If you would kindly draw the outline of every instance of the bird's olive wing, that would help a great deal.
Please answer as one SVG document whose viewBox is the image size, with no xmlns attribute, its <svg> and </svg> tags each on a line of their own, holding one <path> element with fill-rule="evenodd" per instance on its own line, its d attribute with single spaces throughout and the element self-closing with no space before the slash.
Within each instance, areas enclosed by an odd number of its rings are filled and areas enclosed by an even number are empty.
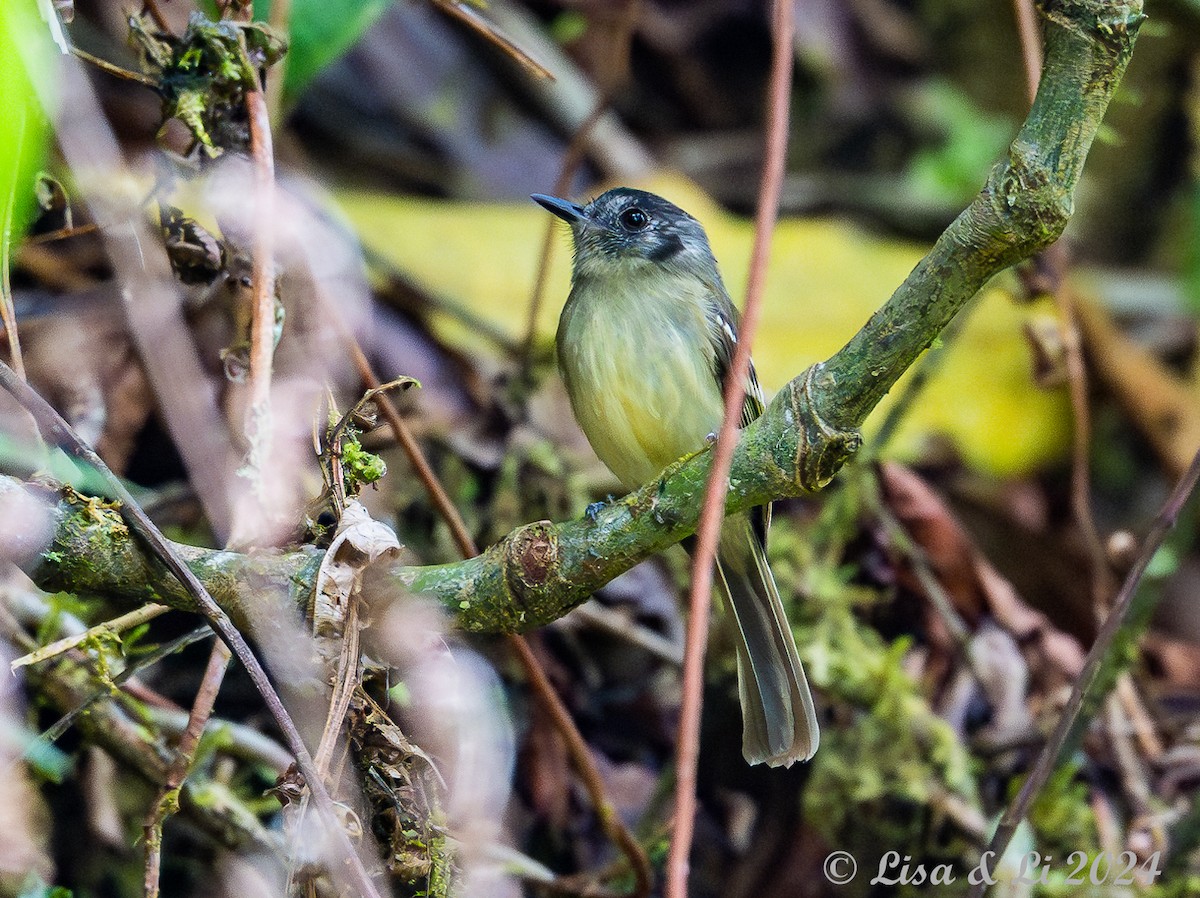
<svg viewBox="0 0 1200 898">
<path fill-rule="evenodd" d="M 723 289 L 718 289 L 713 291 L 716 298 L 711 313 L 714 317 L 710 331 L 713 340 L 714 372 L 723 396 L 738 340 L 739 315 Z M 747 388 L 743 403 L 740 426 L 744 427 L 759 417 L 765 409 L 765 400 L 752 360 L 749 369 Z"/>
<path fill-rule="evenodd" d="M 710 329 L 714 346 L 714 373 L 723 396 L 738 340 L 739 315 L 724 289 L 718 285 L 712 292 L 716 300 L 713 305 L 714 320 Z M 765 409 L 765 397 L 757 377 L 752 359 L 748 371 L 747 386 L 742 406 L 740 427 L 745 427 L 759 417 Z M 752 510 L 751 517 L 755 532 L 765 547 L 767 531 L 770 525 L 771 508 L 769 504 Z"/>
</svg>

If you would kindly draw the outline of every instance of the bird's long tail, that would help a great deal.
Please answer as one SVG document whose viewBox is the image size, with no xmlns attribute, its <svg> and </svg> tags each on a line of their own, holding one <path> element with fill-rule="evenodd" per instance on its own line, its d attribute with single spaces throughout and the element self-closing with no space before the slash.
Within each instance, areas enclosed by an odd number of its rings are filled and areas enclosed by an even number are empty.
<svg viewBox="0 0 1200 898">
<path fill-rule="evenodd" d="M 728 517 L 722 528 L 716 579 L 726 595 L 740 634 L 737 647 L 739 691 L 744 722 L 743 755 L 748 763 L 784 766 L 810 758 L 818 748 L 819 734 L 812 697 L 774 579 L 767 564 L 764 543 L 746 515 Z"/>
</svg>

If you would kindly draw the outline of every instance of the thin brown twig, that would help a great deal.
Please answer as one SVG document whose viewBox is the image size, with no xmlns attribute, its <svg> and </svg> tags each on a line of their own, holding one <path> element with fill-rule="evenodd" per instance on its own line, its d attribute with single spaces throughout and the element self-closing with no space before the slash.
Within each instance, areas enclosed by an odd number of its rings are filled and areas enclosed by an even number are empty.
<svg viewBox="0 0 1200 898">
<path fill-rule="evenodd" d="M 1028 97 L 1030 104 L 1034 101 L 1041 75 L 1043 48 L 1037 21 L 1037 12 L 1032 0 L 1013 0 L 1014 10 L 1026 76 Z"/>
<path fill-rule="evenodd" d="M 265 670 L 236 626 L 141 508 L 122 482 L 46 401 L 19 378 L 7 364 L 0 362 L 0 386 L 33 415 L 44 438 L 92 468 L 102 479 L 109 494 L 121 502 L 120 512 L 126 522 L 185 588 L 202 614 L 242 664 L 283 734 L 321 814 L 346 862 L 346 872 L 353 886 L 370 898 L 380 898 L 379 893 L 351 843 L 300 733 L 271 683 Z"/>
<path fill-rule="evenodd" d="M 174 760 L 168 770 L 167 776 L 150 808 L 143 828 L 145 847 L 144 898 L 158 898 L 160 877 L 162 832 L 166 818 L 174 814 L 178 803 L 178 792 L 187 774 L 203 731 L 212 713 L 231 655 L 230 648 L 218 638 L 214 644 L 185 729 L 179 739 Z"/>
<path fill-rule="evenodd" d="M 249 384 L 250 396 L 246 424 L 247 435 L 251 442 L 250 456 L 260 476 L 261 466 L 269 458 L 272 432 L 270 400 L 272 358 L 274 350 L 276 325 L 274 256 L 275 248 L 275 188 L 272 137 L 266 99 L 261 89 L 247 92 L 245 100 L 250 126 L 250 144 L 254 170 L 254 233 L 252 266 L 253 300 L 249 358 Z"/>
<path fill-rule="evenodd" d="M 1154 722 L 1144 704 L 1131 677 L 1123 676 L 1117 682 L 1116 689 L 1133 733 L 1147 759 L 1153 763 L 1157 763 L 1164 753 L 1165 749 Z"/>
<path fill-rule="evenodd" d="M 476 10 L 457 0 L 432 0 L 433 4 L 461 23 L 515 61 L 529 74 L 538 78 L 554 80 L 553 74 L 543 65 L 521 48 Z"/>
<path fill-rule="evenodd" d="M 793 5 L 791 0 L 775 0 L 773 16 L 773 47 L 769 86 L 765 140 L 766 149 L 757 207 L 756 225 L 742 325 L 725 388 L 724 417 L 717 440 L 698 525 L 696 549 L 693 558 L 683 676 L 683 691 L 676 756 L 676 781 L 674 807 L 674 830 L 667 861 L 666 898 L 687 898 L 689 859 L 696 809 L 696 789 L 703 683 L 703 672 L 713 578 L 713 570 L 733 454 L 750 365 L 750 350 L 759 320 L 769 252 L 779 206 L 788 137 L 793 55 Z"/>
<path fill-rule="evenodd" d="M 131 81 L 140 84 L 157 92 L 160 88 L 158 81 L 151 77 L 116 65 L 77 47 L 73 46 L 69 49 L 73 55 L 96 66 L 108 74 L 123 80 Z"/>
<path fill-rule="evenodd" d="M 169 606 L 154 603 L 150 603 L 125 614 L 88 628 L 84 632 L 65 637 L 42 647 L 11 662 L 10 668 L 15 671 L 19 667 L 39 663 L 62 653 L 79 645 L 102 632 L 114 634 L 119 633 L 147 622 L 170 610 Z"/>
<path fill-rule="evenodd" d="M 1060 338 L 1063 346 L 1073 418 L 1072 451 L 1070 490 L 1072 513 L 1085 545 L 1088 557 L 1093 611 L 1098 625 L 1108 612 L 1116 584 L 1112 569 L 1092 511 L 1090 452 L 1092 432 L 1088 399 L 1088 376 L 1084 360 L 1079 326 L 1076 315 L 1074 294 L 1064 279 L 1065 260 L 1058 265 L 1057 286 L 1053 296 L 1059 313 Z M 1123 772 L 1122 785 L 1140 815 L 1145 809 L 1136 797 L 1140 794 L 1140 765 L 1133 762 L 1138 752 L 1134 731 L 1124 727 L 1110 727 L 1109 736 Z M 1108 704 L 1130 701 L 1141 705 L 1128 670 L 1118 674 L 1118 691 L 1111 696 Z M 1054 260 L 1066 259 L 1057 243 L 1043 254 Z"/>
<path fill-rule="evenodd" d="M 1059 337 L 1062 344 L 1072 412 L 1072 440 L 1070 486 L 1070 501 L 1073 518 L 1084 543 L 1088 559 L 1092 605 L 1098 623 L 1104 618 L 1116 585 L 1110 563 L 1092 511 L 1090 454 L 1092 433 L 1088 395 L 1089 388 L 1073 294 L 1065 279 L 1068 262 L 1060 244 L 1056 244 L 1041 254 L 1054 270 L 1055 286 L 1053 296 L 1058 312 Z"/>
<path fill-rule="evenodd" d="M 1152 817 L 1153 797 L 1145 764 L 1132 737 L 1131 729 L 1118 692 L 1114 689 L 1105 700 L 1102 719 L 1110 741 L 1112 756 L 1119 774 L 1120 785 L 1131 810 L 1131 827 L 1138 821 L 1146 821 Z"/>
<path fill-rule="evenodd" d="M 376 404 L 427 491 L 435 507 L 449 528 L 453 539 L 463 557 L 472 557 L 479 553 L 463 519 L 433 470 L 408 426 L 389 397 L 381 393 L 376 399 Z M 331 309 L 334 319 L 342 334 L 361 381 L 370 389 L 378 389 L 383 385 L 357 341 L 349 332 L 339 314 Z"/>
<path fill-rule="evenodd" d="M 318 769 L 324 775 L 328 774 L 331 761 L 355 690 L 361 682 L 360 668 L 361 662 L 359 614 L 360 596 L 356 593 L 349 595 L 347 612 L 343 625 L 342 644 L 325 726 L 314 759 Z"/>
<path fill-rule="evenodd" d="M 159 29 L 165 33 L 170 34 L 172 33 L 169 23 L 159 7 L 156 0 L 143 0 L 143 11 L 149 14 Z"/>
<path fill-rule="evenodd" d="M 92 221 L 77 226 L 65 227 L 52 231 L 29 236 L 25 241 L 25 245 L 37 245 L 91 233 L 98 230 L 98 225 Z"/>
<path fill-rule="evenodd" d="M 1132 607 L 1138 586 L 1150 561 L 1174 526 L 1184 506 L 1200 480 L 1200 451 L 1198 451 L 1159 512 L 1143 542 L 1137 558 L 1130 569 L 1073 685 L 1070 696 L 1054 730 L 1015 799 L 1005 810 L 985 854 L 992 868 L 1004 854 L 1018 826 L 1049 777 L 1081 715 L 1085 698 L 1095 685 L 1102 663 L 1109 654 Z M 971 889 L 970 898 L 982 898 L 988 885 L 985 879 Z"/>
<path fill-rule="evenodd" d="M 952 600 L 933 569 L 927 554 L 888 506 L 881 500 L 875 509 L 875 513 L 891 543 L 905 555 L 913 572 L 935 611 L 940 617 L 961 659 L 977 682 L 985 684 L 988 680 L 981 668 L 976 653 L 972 651 L 972 631 L 955 608 Z"/>
<path fill-rule="evenodd" d="M 649 895 L 652 884 L 652 871 L 646 853 L 612 808 L 599 771 L 584 740 L 574 723 L 569 712 L 549 681 L 526 640 L 518 634 L 506 634 L 506 641 L 521 665 L 535 695 L 549 714 L 563 738 L 573 763 L 583 783 L 602 826 L 609 837 L 627 857 L 635 878 L 634 895 L 642 898 Z M 425 487 L 435 507 L 448 526 L 462 555 L 468 558 L 480 553 L 455 505 L 450 499 L 409 428 L 388 397 L 382 394 L 376 399 L 380 410 Z M 370 389 L 377 389 L 381 383 L 357 341 L 348 330 L 336 309 L 329 310 L 341 333 L 361 379 Z"/>
<path fill-rule="evenodd" d="M 558 731 L 566 743 L 567 750 L 588 793 L 602 828 L 627 858 L 634 874 L 635 884 L 632 895 L 641 898 L 650 894 L 653 878 L 648 857 L 633 835 L 620 819 L 615 809 L 607 797 L 607 791 L 587 745 L 562 701 L 558 696 L 526 639 L 516 634 L 506 634 L 506 641 L 520 662 L 534 692 L 550 715 Z"/>
<path fill-rule="evenodd" d="M 1088 383 L 1073 295 L 1065 280 L 1070 263 L 1062 243 L 1056 243 L 1039 255 L 1051 270 L 1054 300 L 1059 314 L 1059 334 L 1063 349 L 1073 420 L 1071 482 L 1070 489 L 1072 513 L 1085 544 L 1089 558 L 1093 607 L 1098 621 L 1104 618 L 1115 584 L 1104 547 L 1091 509 L 1090 468 L 1091 421 L 1088 400 Z M 1027 87 L 1030 104 L 1034 101 L 1041 75 L 1042 42 L 1037 26 L 1037 17 L 1032 0 L 1013 0 L 1027 78 Z"/>
</svg>

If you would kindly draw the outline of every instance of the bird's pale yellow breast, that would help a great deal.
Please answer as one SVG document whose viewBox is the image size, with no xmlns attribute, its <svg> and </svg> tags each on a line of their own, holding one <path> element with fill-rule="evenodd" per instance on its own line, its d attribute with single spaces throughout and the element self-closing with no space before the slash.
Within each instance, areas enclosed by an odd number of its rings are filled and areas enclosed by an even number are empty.
<svg viewBox="0 0 1200 898">
<path fill-rule="evenodd" d="M 631 266 L 631 270 L 597 280 L 579 279 L 561 316 L 558 339 L 559 362 L 577 419 L 600 458 L 624 484 L 631 487 L 650 480 L 673 461 L 701 447 L 707 435 L 719 427 L 722 411 L 720 388 L 713 372 L 711 323 L 705 314 L 707 286 L 698 278 L 665 273 L 651 266 Z"/>
</svg>

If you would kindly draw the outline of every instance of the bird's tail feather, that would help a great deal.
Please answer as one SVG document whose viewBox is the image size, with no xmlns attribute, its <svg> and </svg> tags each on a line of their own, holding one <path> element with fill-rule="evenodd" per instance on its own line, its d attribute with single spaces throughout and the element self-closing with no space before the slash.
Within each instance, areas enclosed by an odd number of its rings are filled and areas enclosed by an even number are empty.
<svg viewBox="0 0 1200 898">
<path fill-rule="evenodd" d="M 749 764 L 765 763 L 771 766 L 789 766 L 794 762 L 810 758 L 817 749 L 819 736 L 813 701 L 774 579 L 768 566 L 763 545 L 747 518 L 739 515 L 728 518 L 723 527 L 717 565 L 717 580 L 726 596 L 740 635 L 737 648 L 739 691 L 744 722 L 743 754 Z"/>
</svg>

